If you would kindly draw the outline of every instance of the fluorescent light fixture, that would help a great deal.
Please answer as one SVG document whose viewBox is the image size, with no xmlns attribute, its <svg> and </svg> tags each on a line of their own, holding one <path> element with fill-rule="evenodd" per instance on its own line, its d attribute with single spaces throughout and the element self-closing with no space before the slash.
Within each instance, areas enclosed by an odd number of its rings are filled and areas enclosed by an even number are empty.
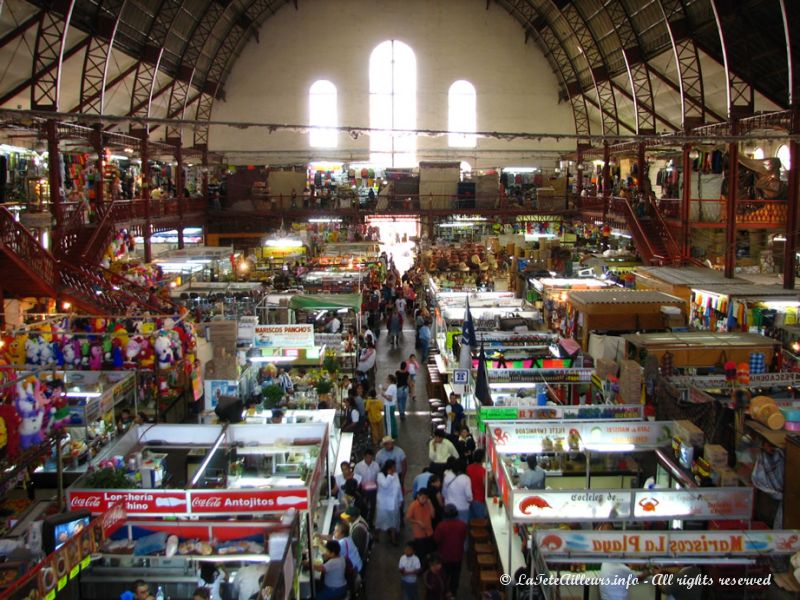
<svg viewBox="0 0 800 600">
<path fill-rule="evenodd" d="M 212 459 L 214 455 L 221 445 L 226 436 L 226 432 L 223 430 L 201 464 L 191 482 L 191 486 L 194 487 L 200 480 L 203 476 L 205 471 Z"/>
<path fill-rule="evenodd" d="M 632 239 L 632 236 L 628 234 L 617 231 L 612 231 L 611 235 L 614 237 L 626 238 L 627 239 Z"/>
<path fill-rule="evenodd" d="M 506 172 L 519 173 L 531 173 L 539 171 L 539 168 L 535 167 L 506 167 L 502 170 Z"/>
<path fill-rule="evenodd" d="M 437 224 L 438 227 L 443 228 L 469 228 L 474 227 L 477 223 L 465 222 L 450 222 L 448 223 L 443 223 Z"/>
<path fill-rule="evenodd" d="M 295 361 L 298 358 L 295 356 L 256 356 L 247 358 L 252 363 L 286 363 Z"/>
<path fill-rule="evenodd" d="M 265 244 L 266 246 L 275 247 L 285 247 L 298 248 L 303 246 L 303 242 L 299 239 L 287 238 L 281 238 L 277 239 L 271 239 L 266 241 Z"/>
<path fill-rule="evenodd" d="M 319 321 L 327 312 L 327 310 L 322 310 L 316 315 L 315 320 L 315 321 Z"/>
<path fill-rule="evenodd" d="M 777 235 L 773 237 L 773 241 L 781 242 L 785 242 L 786 241 L 786 237 L 783 235 Z"/>
<path fill-rule="evenodd" d="M 499 389 L 528 389 L 535 388 L 537 384 L 534 382 L 498 382 L 494 383 L 489 383 L 490 388 Z"/>
<path fill-rule="evenodd" d="M 343 219 L 339 218 L 311 218 L 307 220 L 310 223 L 341 223 Z"/>
<path fill-rule="evenodd" d="M 84 392 L 76 391 L 68 392 L 64 395 L 69 398 L 96 398 L 102 396 L 102 392 L 90 392 L 88 391 Z"/>
<path fill-rule="evenodd" d="M 347 313 L 349 309 L 345 308 L 342 308 L 337 310 L 337 314 L 343 314 Z"/>
<path fill-rule="evenodd" d="M 592 443 L 584 445 L 585 450 L 597 452 L 629 452 L 635 450 L 635 445 L 628 443 Z"/>
<path fill-rule="evenodd" d="M 764 306 L 770 309 L 780 309 L 791 308 L 800 306 L 800 301 L 785 300 L 787 301 L 770 301 L 764 302 Z"/>
</svg>

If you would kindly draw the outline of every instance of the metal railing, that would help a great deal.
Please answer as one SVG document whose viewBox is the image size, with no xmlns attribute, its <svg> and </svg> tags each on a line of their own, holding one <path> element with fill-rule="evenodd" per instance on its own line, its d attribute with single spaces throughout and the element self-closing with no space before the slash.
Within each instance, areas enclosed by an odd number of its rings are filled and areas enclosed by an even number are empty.
<svg viewBox="0 0 800 600">
<path fill-rule="evenodd" d="M 58 274 L 57 261 L 53 255 L 42 247 L 38 239 L 29 232 L 25 227 L 15 220 L 14 215 L 5 208 L 0 208 L 0 243 L 15 260 L 19 263 L 21 268 L 42 279 L 50 287 L 55 291 L 58 287 Z"/>
</svg>

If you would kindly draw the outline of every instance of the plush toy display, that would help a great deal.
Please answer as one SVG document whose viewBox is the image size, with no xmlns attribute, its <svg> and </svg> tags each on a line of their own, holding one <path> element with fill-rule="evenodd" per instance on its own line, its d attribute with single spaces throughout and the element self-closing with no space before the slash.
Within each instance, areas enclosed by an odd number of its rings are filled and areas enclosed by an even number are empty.
<svg viewBox="0 0 800 600">
<path fill-rule="evenodd" d="M 42 431 L 44 412 L 39 391 L 40 382 L 36 377 L 30 377 L 17 383 L 16 390 L 15 406 L 21 421 L 19 428 L 20 447 L 24 450 L 41 443 L 44 439 Z"/>
</svg>

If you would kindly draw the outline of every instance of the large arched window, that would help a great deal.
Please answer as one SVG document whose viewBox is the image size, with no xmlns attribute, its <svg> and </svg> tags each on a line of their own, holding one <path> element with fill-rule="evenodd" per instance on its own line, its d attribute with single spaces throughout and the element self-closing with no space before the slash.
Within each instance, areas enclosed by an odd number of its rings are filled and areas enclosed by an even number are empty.
<svg viewBox="0 0 800 600">
<path fill-rule="evenodd" d="M 790 154 L 790 150 L 788 144 L 784 144 L 779 146 L 776 152 L 775 156 L 780 159 L 781 165 L 783 169 L 788 171 L 791 167 Z"/>
<path fill-rule="evenodd" d="M 320 148 L 335 148 L 338 144 L 338 137 L 336 128 L 338 124 L 337 103 L 337 90 L 335 85 L 327 80 L 318 80 L 312 84 L 309 90 L 309 123 L 312 128 L 309 134 L 309 143 L 311 147 Z"/>
<path fill-rule="evenodd" d="M 449 134 L 449 147 L 465 147 L 470 148 L 476 146 L 476 137 L 474 133 L 477 129 L 477 105 L 475 88 L 470 82 L 463 80 L 457 80 L 450 86 L 448 94 L 448 110 L 449 114 L 448 127 L 449 132 L 460 132 Z"/>
<path fill-rule="evenodd" d="M 402 133 L 398 130 L 412 131 L 416 129 L 416 60 L 414 52 L 407 44 L 394 40 L 381 42 L 371 53 L 369 64 L 370 116 L 370 128 L 380 130 L 370 133 L 371 162 L 384 166 L 405 167 L 416 166 L 416 133 Z"/>
</svg>

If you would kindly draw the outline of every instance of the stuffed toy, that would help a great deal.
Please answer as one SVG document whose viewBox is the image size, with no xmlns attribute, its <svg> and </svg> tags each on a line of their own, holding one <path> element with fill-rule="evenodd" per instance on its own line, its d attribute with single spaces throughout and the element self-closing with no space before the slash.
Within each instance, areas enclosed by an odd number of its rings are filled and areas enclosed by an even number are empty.
<svg viewBox="0 0 800 600">
<path fill-rule="evenodd" d="M 67 398 L 65 394 L 64 382 L 60 379 L 55 379 L 47 383 L 47 392 L 49 395 L 51 404 L 54 411 L 51 429 L 59 429 L 68 426 L 71 420 L 70 410 Z"/>
<path fill-rule="evenodd" d="M 6 459 L 13 459 L 19 454 L 20 448 L 19 429 L 21 420 L 14 406 L 10 404 L 0 404 L 0 456 L 4 455 Z"/>
<path fill-rule="evenodd" d="M 113 342 L 111 336 L 105 335 L 102 340 L 102 348 L 103 354 L 102 359 L 103 365 L 103 369 L 110 369 L 113 365 Z"/>
<path fill-rule="evenodd" d="M 148 369 L 154 368 L 155 364 L 155 352 L 152 345 L 149 342 L 147 338 L 141 338 L 141 348 L 139 364 L 141 368 Z"/>
<path fill-rule="evenodd" d="M 102 370 L 103 366 L 103 347 L 99 344 L 93 344 L 90 349 L 89 364 L 89 369 L 94 370 Z"/>
<path fill-rule="evenodd" d="M 41 406 L 37 405 L 37 395 L 33 388 L 39 385 L 38 379 L 30 377 L 17 383 L 16 390 L 15 406 L 21 421 L 19 429 L 20 448 L 24 450 L 39 444 L 43 441 L 42 428 L 44 413 Z"/>
<path fill-rule="evenodd" d="M 174 357 L 171 340 L 167 332 L 162 331 L 155 339 L 154 345 L 154 349 L 158 362 L 159 369 L 168 369 L 174 362 Z"/>
<path fill-rule="evenodd" d="M 125 368 L 135 368 L 137 365 L 137 361 L 141 358 L 142 344 L 142 339 L 139 335 L 134 337 L 131 337 L 126 345 L 124 365 Z"/>
<path fill-rule="evenodd" d="M 44 366 L 51 366 L 55 361 L 52 348 L 53 343 L 46 340 L 44 336 L 40 336 L 38 343 L 38 357 L 39 361 L 38 364 Z"/>
<path fill-rule="evenodd" d="M 91 344 L 88 339 L 89 338 L 85 338 L 80 341 L 80 364 L 82 370 L 86 370 L 90 368 L 90 356 Z"/>
<path fill-rule="evenodd" d="M 25 357 L 26 355 L 25 364 L 27 365 L 34 366 L 39 365 L 39 348 L 38 337 L 31 336 L 26 339 L 25 344 Z"/>
<path fill-rule="evenodd" d="M 122 347 L 122 342 L 120 338 L 114 338 L 112 342 L 111 361 L 112 367 L 116 370 L 122 369 L 124 365 L 124 357 Z"/>
<path fill-rule="evenodd" d="M 61 341 L 53 341 L 51 344 L 51 351 L 53 355 L 53 362 L 59 367 L 65 367 L 65 358 L 63 350 Z"/>
</svg>

